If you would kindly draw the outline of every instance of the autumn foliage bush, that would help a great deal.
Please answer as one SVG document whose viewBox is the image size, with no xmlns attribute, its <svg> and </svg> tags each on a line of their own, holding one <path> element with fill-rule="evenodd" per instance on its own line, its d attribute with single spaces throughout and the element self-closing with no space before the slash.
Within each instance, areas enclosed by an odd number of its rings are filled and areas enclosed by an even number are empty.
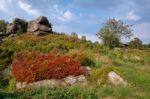
<svg viewBox="0 0 150 99">
<path fill-rule="evenodd" d="M 16 54 L 13 60 L 12 67 L 12 72 L 17 81 L 23 82 L 27 82 L 27 83 L 41 80 L 48 79 L 52 78 L 59 79 L 63 78 L 68 75 L 74 75 L 74 76 L 82 74 L 83 72 L 82 68 L 79 62 L 75 60 L 70 58 L 70 57 L 62 55 L 60 56 L 56 55 L 52 53 L 47 54 L 43 54 L 38 52 L 30 52 L 32 53 L 26 52 L 21 52 L 17 54 Z"/>
</svg>

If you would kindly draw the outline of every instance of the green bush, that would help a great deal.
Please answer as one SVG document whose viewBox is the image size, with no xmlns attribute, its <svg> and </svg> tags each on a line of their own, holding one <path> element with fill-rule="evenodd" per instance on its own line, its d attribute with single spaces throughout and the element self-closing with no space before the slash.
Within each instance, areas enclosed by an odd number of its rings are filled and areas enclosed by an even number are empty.
<svg viewBox="0 0 150 99">
<path fill-rule="evenodd" d="M 94 82 L 92 81 L 94 81 L 95 84 L 95 80 L 96 82 L 98 79 L 98 83 L 99 83 L 103 84 L 107 82 L 107 74 L 111 71 L 113 70 L 112 66 L 102 66 L 101 68 L 97 69 L 97 68 L 92 70 L 91 76 L 90 77 L 90 81 Z"/>
<path fill-rule="evenodd" d="M 80 62 L 82 66 L 87 66 L 94 67 L 95 66 L 95 62 L 87 56 L 85 56 L 79 55 L 77 58 Z"/>
<path fill-rule="evenodd" d="M 103 48 L 99 50 L 100 53 L 106 55 L 108 54 L 109 50 L 108 48 Z"/>
<path fill-rule="evenodd" d="M 122 66 L 123 65 L 123 61 L 118 59 L 114 60 L 112 62 L 114 66 Z"/>
<path fill-rule="evenodd" d="M 95 59 L 95 57 L 93 57 L 93 54 L 92 56 L 91 51 L 89 51 L 85 50 L 87 51 L 79 50 L 75 49 L 77 50 L 71 50 L 68 54 L 69 56 L 79 61 L 80 61 L 81 65 L 84 66 L 97 67 L 97 65 L 101 64 L 102 63 L 98 63 Z M 96 64 L 96 62 L 97 62 L 97 63 Z"/>
<path fill-rule="evenodd" d="M 12 61 L 12 56 L 13 54 L 15 52 L 9 49 L 6 49 L 0 48 L 0 70 L 1 70 L 7 67 Z"/>
<path fill-rule="evenodd" d="M 9 80 L 9 84 L 8 88 L 10 92 L 15 91 L 16 87 L 16 81 L 12 76 Z"/>
<path fill-rule="evenodd" d="M 23 31 L 21 28 L 15 32 L 17 33 L 15 34 L 19 35 L 23 33 Z"/>
</svg>

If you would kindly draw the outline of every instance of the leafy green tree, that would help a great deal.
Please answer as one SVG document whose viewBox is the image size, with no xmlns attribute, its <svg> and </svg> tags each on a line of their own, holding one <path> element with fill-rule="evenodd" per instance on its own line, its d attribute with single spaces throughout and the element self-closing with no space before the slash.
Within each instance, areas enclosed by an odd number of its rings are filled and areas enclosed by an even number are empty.
<svg viewBox="0 0 150 99">
<path fill-rule="evenodd" d="M 0 32 L 1 32 L 5 33 L 6 31 L 6 29 L 8 22 L 7 22 L 4 20 L 0 20 Z"/>
<path fill-rule="evenodd" d="M 113 48 L 119 45 L 121 41 L 121 37 L 124 37 L 122 36 L 129 38 L 133 35 L 132 32 L 131 25 L 128 25 L 123 22 L 124 21 L 118 20 L 117 20 L 113 18 L 114 19 L 108 19 L 104 25 L 96 35 L 98 36 L 98 38 L 102 40 L 104 45 L 105 45 L 110 48 Z"/>
<path fill-rule="evenodd" d="M 137 38 L 135 38 L 131 41 L 129 43 L 129 47 L 131 48 L 135 48 L 142 49 L 143 48 L 143 44 L 141 40 L 140 39 L 136 37 Z"/>
</svg>

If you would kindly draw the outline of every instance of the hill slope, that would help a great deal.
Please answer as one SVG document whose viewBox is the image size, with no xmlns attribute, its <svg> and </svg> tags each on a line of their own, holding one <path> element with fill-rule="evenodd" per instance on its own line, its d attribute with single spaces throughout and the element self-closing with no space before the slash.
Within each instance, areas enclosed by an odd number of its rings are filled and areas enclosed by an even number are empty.
<svg viewBox="0 0 150 99">
<path fill-rule="evenodd" d="M 7 91 L 0 92 L 0 96 L 6 98 L 27 98 L 31 97 L 35 99 L 40 98 L 64 99 L 87 99 L 112 98 L 125 99 L 129 98 L 134 99 L 138 98 L 141 99 L 148 99 L 150 96 L 150 61 L 149 63 L 150 57 L 150 50 L 145 50 L 129 49 L 125 52 L 119 48 L 116 48 L 112 50 L 107 49 L 106 47 L 97 43 L 93 43 L 84 39 L 80 39 L 75 36 L 71 36 L 64 34 L 50 34 L 46 36 L 36 36 L 31 33 L 26 33 L 12 38 L 6 38 L 0 45 L 0 71 L 10 66 L 14 55 L 19 52 L 35 52 L 47 53 L 51 52 L 60 55 L 66 55 L 70 57 L 79 61 L 82 66 L 90 66 L 92 70 L 91 74 L 88 78 L 89 82 L 88 86 L 79 85 L 75 85 L 70 87 L 64 88 L 56 88 L 52 89 L 48 88 L 40 88 L 26 91 L 22 92 L 7 93 L 15 90 L 9 90 L 7 88 L 11 89 L 13 84 L 12 84 L 14 79 L 10 78 L 2 77 L 2 81 L 3 80 L 9 79 L 9 84 L 5 86 L 1 84 L 2 89 Z M 127 81 L 128 85 L 126 86 L 115 86 L 109 83 L 107 79 L 107 72 L 114 71 L 123 77 Z"/>
</svg>

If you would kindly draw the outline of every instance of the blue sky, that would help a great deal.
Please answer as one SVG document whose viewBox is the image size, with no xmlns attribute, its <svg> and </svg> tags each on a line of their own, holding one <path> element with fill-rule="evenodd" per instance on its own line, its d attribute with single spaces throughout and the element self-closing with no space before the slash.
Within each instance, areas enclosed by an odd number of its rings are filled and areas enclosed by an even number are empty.
<svg viewBox="0 0 150 99">
<path fill-rule="evenodd" d="M 39 16 L 46 16 L 52 24 L 53 25 L 53 29 L 54 31 L 63 32 L 69 33 L 74 32 L 78 33 L 79 36 L 83 35 L 87 36 L 87 39 L 89 39 L 93 41 L 97 41 L 98 40 L 95 34 L 99 31 L 105 21 L 109 18 L 114 18 L 123 20 L 124 22 L 133 26 L 134 37 L 138 37 L 145 43 L 149 43 L 150 41 L 150 16 L 149 18 L 150 12 L 150 0 L 0 0 L 0 19 L 4 19 L 10 22 L 11 22 L 13 18 L 18 17 L 26 20 L 30 20 L 34 19 Z M 130 41 L 127 39 L 123 39 L 124 42 Z"/>
</svg>

